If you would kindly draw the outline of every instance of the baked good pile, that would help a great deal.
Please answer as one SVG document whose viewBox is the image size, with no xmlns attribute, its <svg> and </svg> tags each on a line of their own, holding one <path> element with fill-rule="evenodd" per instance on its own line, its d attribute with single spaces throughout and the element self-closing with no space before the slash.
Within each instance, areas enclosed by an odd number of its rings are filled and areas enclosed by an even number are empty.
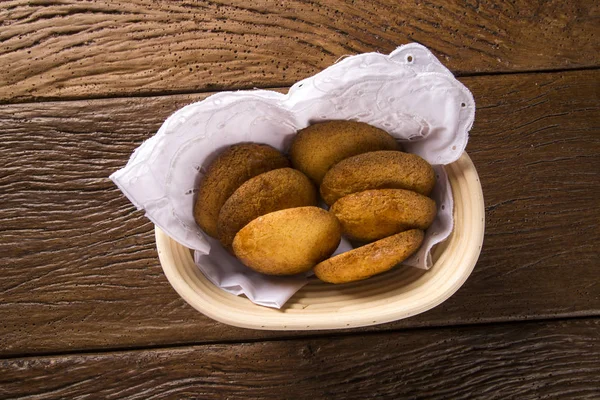
<svg viewBox="0 0 600 400">
<path fill-rule="evenodd" d="M 251 143 L 233 145 L 221 152 L 209 166 L 199 186 L 194 208 L 194 218 L 204 232 L 217 239 L 245 265 L 254 270 L 269 275 L 292 275 L 312 270 L 319 279 L 332 283 L 345 283 L 364 279 L 391 269 L 417 251 L 423 241 L 424 233 L 436 217 L 436 204 L 429 196 L 435 184 L 435 174 L 432 166 L 419 156 L 403 152 L 396 140 L 385 131 L 361 122 L 349 121 L 330 121 L 311 125 L 297 133 L 289 149 L 289 158 L 268 145 Z M 338 246 L 343 234 L 355 245 L 353 250 L 331 257 Z M 319 197 L 329 206 L 329 211 L 318 207 Z"/>
</svg>

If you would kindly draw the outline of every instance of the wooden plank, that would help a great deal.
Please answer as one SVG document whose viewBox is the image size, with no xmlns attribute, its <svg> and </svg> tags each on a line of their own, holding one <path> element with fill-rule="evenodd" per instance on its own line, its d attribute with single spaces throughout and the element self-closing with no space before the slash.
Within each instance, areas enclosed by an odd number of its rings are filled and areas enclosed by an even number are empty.
<svg viewBox="0 0 600 400">
<path fill-rule="evenodd" d="M 293 399 L 350 398 L 504 399 L 508 398 L 531 399 L 545 398 L 596 399 L 600 396 L 600 321 L 596 319 L 550 323 L 525 323 L 454 329 L 439 329 L 331 338 L 219 345 L 80 355 L 63 355 L 48 357 L 4 360 L 0 361 L 0 396 L 4 398 L 83 398 L 87 395 L 107 399 L 169 398 L 238 399 Z"/>
<path fill-rule="evenodd" d="M 597 1 L 569 1 L 520 0 L 509 3 L 496 0 L 459 3 L 445 2 L 401 2 L 390 0 L 367 2 L 336 0 L 319 2 L 294 0 L 284 2 L 236 0 L 188 2 L 154 1 L 148 0 L 79 2 L 74 0 L 48 1 L 12 0 L 3 3 L 0 12 L 2 27 L 0 34 L 0 102 L 29 101 L 33 99 L 76 98 L 159 94 L 242 88 L 287 86 L 328 66 L 344 55 L 375 51 L 388 53 L 400 44 L 417 41 L 429 47 L 456 74 L 597 67 L 600 63 L 598 18 L 600 11 Z"/>
<path fill-rule="evenodd" d="M 264 332 L 239 329 L 218 324 L 191 309 L 173 291 L 163 275 L 155 252 L 152 226 L 115 188 L 106 176 L 126 163 L 132 150 L 156 131 L 163 119 L 179 107 L 204 95 L 6 105 L 0 108 L 0 230 L 2 239 L 0 243 L 0 352 L 5 355 L 72 350 L 172 344 L 294 336 L 298 332 Z M 431 326 L 600 314 L 600 266 L 597 261 L 600 232 L 596 210 L 600 193 L 600 123 L 598 82 L 600 71 L 579 72 L 475 77 L 461 79 L 472 90 L 479 105 L 468 149 L 480 174 L 487 206 L 487 229 L 482 255 L 471 277 L 456 295 L 439 307 L 417 317 L 364 330 L 382 330 L 402 327 Z"/>
</svg>

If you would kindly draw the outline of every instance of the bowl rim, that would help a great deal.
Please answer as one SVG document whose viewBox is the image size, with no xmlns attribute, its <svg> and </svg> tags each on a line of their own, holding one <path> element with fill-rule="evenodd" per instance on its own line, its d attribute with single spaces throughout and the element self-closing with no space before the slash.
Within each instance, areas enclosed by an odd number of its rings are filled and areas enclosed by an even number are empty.
<svg viewBox="0 0 600 400">
<path fill-rule="evenodd" d="M 485 228 L 485 208 L 482 189 L 476 169 L 467 153 L 463 152 L 460 158 L 453 163 L 445 166 L 455 198 L 463 192 L 470 194 L 462 199 L 469 202 L 470 216 L 466 231 L 456 232 L 456 200 L 454 205 L 455 223 L 451 236 L 439 245 L 457 242 L 461 245 L 454 260 L 447 260 L 451 255 L 446 247 L 440 254 L 430 271 L 443 262 L 451 261 L 460 268 L 449 274 L 439 274 L 434 279 L 426 280 L 424 289 L 437 290 L 436 284 L 442 288 L 438 296 L 427 296 L 411 306 L 394 307 L 402 295 L 395 296 L 397 301 L 381 306 L 374 305 L 369 310 L 375 308 L 376 314 L 369 312 L 355 313 L 350 306 L 336 312 L 324 311 L 326 318 L 318 312 L 305 312 L 304 308 L 296 309 L 285 306 L 281 310 L 256 305 L 245 297 L 234 295 L 224 291 L 209 281 L 195 265 L 190 250 L 173 240 L 155 225 L 155 235 L 158 254 L 162 268 L 170 284 L 185 301 L 198 311 L 215 320 L 229 325 L 251 329 L 268 330 L 301 330 L 346 329 L 387 323 L 420 314 L 437 306 L 449 298 L 463 285 L 474 269 L 482 248 Z"/>
</svg>

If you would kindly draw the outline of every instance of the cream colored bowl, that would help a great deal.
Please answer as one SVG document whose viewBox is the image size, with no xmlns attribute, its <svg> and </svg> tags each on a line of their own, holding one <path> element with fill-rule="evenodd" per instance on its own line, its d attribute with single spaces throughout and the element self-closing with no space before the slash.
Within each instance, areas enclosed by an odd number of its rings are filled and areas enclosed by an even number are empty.
<svg viewBox="0 0 600 400">
<path fill-rule="evenodd" d="M 379 324 L 410 317 L 428 310 L 440 304 L 454 294 L 467 279 L 474 267 L 480 253 L 484 235 L 484 201 L 481 187 L 475 167 L 467 154 L 463 153 L 460 159 L 446 167 L 454 198 L 454 229 L 449 238 L 435 247 L 432 253 L 434 265 L 428 271 L 402 266 L 364 281 L 341 285 L 333 285 L 314 280 L 299 291 L 279 310 L 256 305 L 244 297 L 230 294 L 213 285 L 194 264 L 190 250 L 170 238 L 159 228 L 155 229 L 158 252 L 163 269 L 170 283 L 183 299 L 200 312 L 220 322 L 239 327 L 269 330 L 309 330 L 349 328 Z"/>
</svg>

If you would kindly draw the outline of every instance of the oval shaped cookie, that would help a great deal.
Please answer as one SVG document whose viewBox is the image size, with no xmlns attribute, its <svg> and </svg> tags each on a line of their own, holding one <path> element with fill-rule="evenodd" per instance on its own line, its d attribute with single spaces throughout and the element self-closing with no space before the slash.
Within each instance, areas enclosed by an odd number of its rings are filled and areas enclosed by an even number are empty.
<svg viewBox="0 0 600 400">
<path fill-rule="evenodd" d="M 376 240 L 409 229 L 416 228 L 424 230 L 432 223 L 436 215 L 436 204 L 432 199 L 411 191 L 400 189 L 381 189 L 377 190 L 369 190 L 348 195 L 340 199 L 329 209 L 340 221 L 344 234 L 351 239 L 366 242 Z"/>
<path fill-rule="evenodd" d="M 218 221 L 218 237 L 224 247 L 230 249 L 235 236 L 245 225 L 259 216 L 283 209 L 307 206 L 315 206 L 317 202 L 317 195 L 315 187 L 309 179 L 299 171 L 289 168 L 282 168 L 263 173 L 250 179 L 242 184 L 227 200 L 221 209 Z"/>
<path fill-rule="evenodd" d="M 425 196 L 429 195 L 435 184 L 435 173 L 432 166 L 426 161 L 417 155 L 396 151 L 374 151 L 347 158 L 334 165 L 325 175 L 320 188 L 321 195 L 328 205 L 335 203 L 338 199 L 350 194 L 372 189 L 405 189 L 414 191 Z"/>
<path fill-rule="evenodd" d="M 290 150 L 290 156 L 293 166 L 304 173 L 315 182 L 320 185 L 327 171 L 335 164 L 348 157 L 376 150 L 397 150 L 398 146 L 394 138 L 387 132 L 362 122 L 350 121 L 330 121 L 315 124 L 299 131 L 293 140 Z"/>
<path fill-rule="evenodd" d="M 402 232 L 330 258 L 316 265 L 314 269 L 315 275 L 323 281 L 331 283 L 346 283 L 365 279 L 375 275 L 389 270 L 417 251 L 424 239 L 423 231 L 414 229 Z"/>
<path fill-rule="evenodd" d="M 220 210 L 225 202 L 242 183 L 255 176 L 274 169 L 288 167 L 290 162 L 277 150 L 269 145 L 250 143 L 244 143 L 231 146 L 221 153 L 209 166 L 199 186 L 194 208 L 194 217 L 197 223 L 204 232 L 213 237 L 217 238 L 217 223 Z"/>
<path fill-rule="evenodd" d="M 253 220 L 238 232 L 233 242 L 234 253 L 245 265 L 256 271 L 271 275 L 291 275 L 308 271 L 318 263 L 331 255 L 337 247 L 341 239 L 341 229 L 338 221 L 329 212 L 317 207 L 301 207 L 282 210 L 270 213 Z"/>
</svg>

